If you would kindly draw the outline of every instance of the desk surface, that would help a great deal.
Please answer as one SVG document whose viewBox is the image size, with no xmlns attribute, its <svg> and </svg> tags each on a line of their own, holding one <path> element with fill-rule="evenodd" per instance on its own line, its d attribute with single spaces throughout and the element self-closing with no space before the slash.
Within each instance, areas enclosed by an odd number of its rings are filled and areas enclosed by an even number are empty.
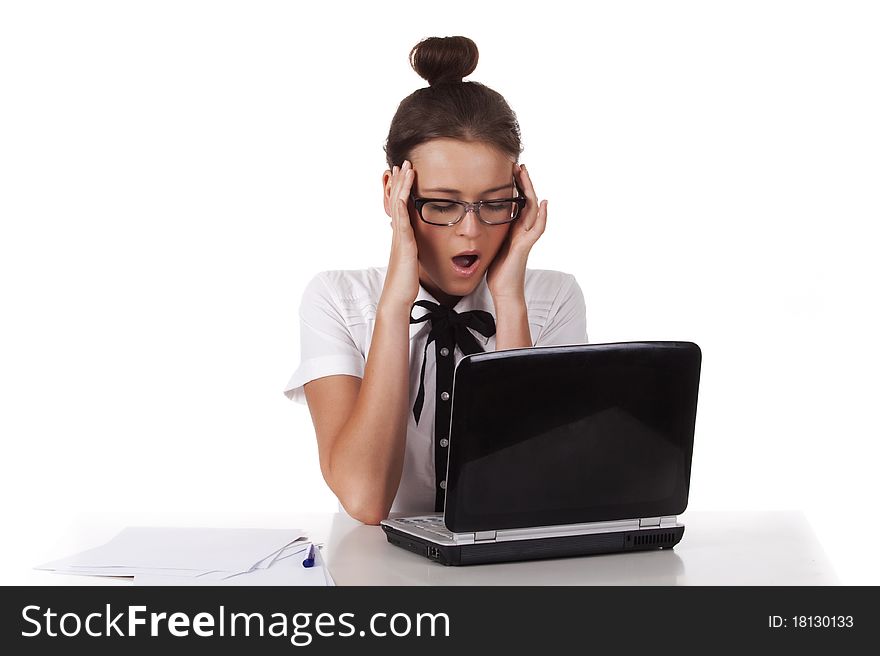
<svg viewBox="0 0 880 656">
<path fill-rule="evenodd" d="M 146 514 L 81 516 L 68 536 L 56 545 L 57 552 L 33 563 L 22 563 L 24 569 L 102 544 L 128 525 L 280 527 L 305 529 L 312 540 L 325 543 L 324 556 L 337 585 L 839 585 L 839 580 L 803 513 L 796 511 L 735 512 L 689 511 L 678 518 L 686 526 L 682 541 L 672 550 L 597 555 L 581 557 L 449 568 L 389 544 L 381 528 L 363 525 L 341 513 L 311 513 L 224 515 L 169 515 Z M 16 573 L 14 584 L 37 585 L 131 585 L 131 580 L 56 574 L 37 570 Z"/>
</svg>

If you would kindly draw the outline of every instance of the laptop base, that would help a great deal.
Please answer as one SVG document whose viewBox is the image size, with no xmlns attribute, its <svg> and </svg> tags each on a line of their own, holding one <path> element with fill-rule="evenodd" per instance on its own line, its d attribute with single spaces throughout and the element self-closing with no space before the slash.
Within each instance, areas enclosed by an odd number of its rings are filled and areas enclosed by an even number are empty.
<svg viewBox="0 0 880 656">
<path fill-rule="evenodd" d="M 541 538 L 460 545 L 445 545 L 429 541 L 383 524 L 382 527 L 389 543 L 428 558 L 441 564 L 454 566 L 589 555 L 608 553 L 670 549 L 681 541 L 684 531 L 683 525 L 665 528 L 647 529 L 546 538 Z"/>
</svg>

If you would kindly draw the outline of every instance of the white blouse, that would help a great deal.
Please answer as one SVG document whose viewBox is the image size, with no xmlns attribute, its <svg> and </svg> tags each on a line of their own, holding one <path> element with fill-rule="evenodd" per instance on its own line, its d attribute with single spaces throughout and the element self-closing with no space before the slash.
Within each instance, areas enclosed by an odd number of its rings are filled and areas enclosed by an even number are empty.
<svg viewBox="0 0 880 656">
<path fill-rule="evenodd" d="M 387 266 L 358 270 L 332 270 L 318 273 L 307 283 L 299 309 L 301 348 L 301 360 L 283 392 L 286 396 L 297 403 L 306 404 L 303 385 L 312 380 L 330 375 L 345 374 L 363 378 L 376 318 L 377 305 L 383 289 Z M 409 378 L 410 392 L 406 445 L 402 478 L 390 512 L 415 513 L 434 513 L 436 488 L 434 434 L 436 390 L 435 350 L 425 348 L 431 321 L 410 324 Z M 560 271 L 526 269 L 524 290 L 531 338 L 534 346 L 584 344 L 588 342 L 584 296 L 574 276 Z M 493 301 L 484 277 L 472 293 L 460 299 L 453 309 L 458 313 L 478 309 L 496 316 Z M 419 387 L 422 362 L 425 357 L 424 402 L 417 425 L 412 410 Z M 495 335 L 488 338 L 475 331 L 470 331 L 484 351 L 495 351 Z M 417 300 L 438 301 L 420 285 Z M 457 346 L 453 355 L 456 364 L 464 355 Z M 417 318 L 426 312 L 417 306 L 410 315 Z"/>
</svg>

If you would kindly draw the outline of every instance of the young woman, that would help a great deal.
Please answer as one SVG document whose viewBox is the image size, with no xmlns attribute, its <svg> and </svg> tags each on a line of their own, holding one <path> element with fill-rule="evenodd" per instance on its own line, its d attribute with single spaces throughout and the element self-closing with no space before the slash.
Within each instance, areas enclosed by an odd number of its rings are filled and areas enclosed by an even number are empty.
<svg viewBox="0 0 880 656">
<path fill-rule="evenodd" d="M 320 272 L 307 284 L 301 303 L 301 362 L 284 392 L 289 398 L 308 405 L 316 432 L 322 474 L 348 515 L 374 525 L 393 512 L 413 513 L 442 511 L 453 374 L 456 364 L 466 353 L 587 342 L 584 296 L 573 274 L 526 268 L 528 253 L 547 227 L 547 201 L 539 202 L 527 169 L 516 162 L 522 149 L 517 118 L 501 95 L 478 82 L 462 82 L 477 66 L 478 50 L 472 39 L 457 37 L 430 37 L 416 45 L 409 54 L 412 67 L 430 84 L 402 100 L 392 121 L 385 149 L 389 169 L 382 176 L 384 205 L 393 233 L 388 267 Z"/>
</svg>

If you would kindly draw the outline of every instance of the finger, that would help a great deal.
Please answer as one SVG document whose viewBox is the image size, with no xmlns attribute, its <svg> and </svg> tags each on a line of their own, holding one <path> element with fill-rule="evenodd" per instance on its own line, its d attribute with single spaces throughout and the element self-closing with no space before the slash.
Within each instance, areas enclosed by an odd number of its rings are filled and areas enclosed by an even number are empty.
<svg viewBox="0 0 880 656">
<path fill-rule="evenodd" d="M 412 182 L 413 172 L 409 163 L 405 161 L 403 167 L 398 172 L 398 177 L 396 189 L 396 198 L 395 202 L 398 216 L 399 226 L 404 231 L 411 230 L 410 220 L 408 209 L 408 200 Z"/>
<path fill-rule="evenodd" d="M 402 187 L 405 181 L 406 173 L 409 167 L 405 160 L 403 168 L 395 166 L 394 169 L 392 188 L 392 198 L 397 199 L 400 195 Z"/>
<path fill-rule="evenodd" d="M 403 167 L 401 170 L 401 182 L 399 192 L 400 197 L 406 202 L 410 192 L 412 181 L 413 172 L 411 165 L 408 161 L 404 161 Z"/>
<path fill-rule="evenodd" d="M 526 197 L 533 205 L 533 207 L 537 207 L 537 197 L 528 172 L 524 165 L 520 165 L 520 169 L 518 173 L 517 181 L 520 183 L 520 187 Z"/>
<path fill-rule="evenodd" d="M 395 165 L 392 168 L 391 189 L 389 198 L 391 206 L 392 221 L 392 225 L 395 230 L 401 230 L 400 219 L 400 214 L 399 191 L 401 177 L 399 167 Z"/>
<path fill-rule="evenodd" d="M 548 201 L 545 199 L 542 203 L 541 208 L 539 212 L 536 220 L 536 224 L 539 230 L 539 234 L 543 233 L 546 227 L 546 223 L 548 211 Z"/>
<path fill-rule="evenodd" d="M 401 168 L 395 165 L 392 169 L 391 192 L 391 200 L 396 204 L 397 199 L 399 196 L 401 181 L 402 178 L 401 173 Z"/>
<path fill-rule="evenodd" d="M 398 179 L 397 172 L 398 166 L 392 166 L 391 170 L 390 189 L 389 200 L 391 201 L 392 207 L 396 204 L 395 200 L 397 193 L 397 187 Z"/>
<path fill-rule="evenodd" d="M 519 184 L 519 187 L 527 198 L 537 201 L 538 197 L 535 193 L 535 188 L 532 183 L 532 179 L 525 164 L 520 164 L 516 174 L 516 179 Z"/>
<path fill-rule="evenodd" d="M 406 167 L 403 172 L 403 177 L 400 189 L 400 195 L 405 211 L 405 215 L 407 219 L 407 223 L 409 223 L 408 203 L 414 183 L 415 173 L 410 162 L 406 161 L 405 164 Z"/>
<path fill-rule="evenodd" d="M 398 180 L 397 171 L 398 167 L 394 165 L 390 169 L 391 174 L 390 183 L 389 201 L 391 210 L 391 225 L 393 229 L 396 229 L 397 217 L 397 203 L 396 199 L 397 195 L 397 184 Z"/>
<path fill-rule="evenodd" d="M 534 214 L 533 220 L 529 223 L 524 224 L 524 231 L 531 232 L 537 228 L 537 234 L 540 236 L 543 232 L 546 226 L 547 208 L 547 201 L 545 200 L 538 206 L 538 210 Z"/>
</svg>

